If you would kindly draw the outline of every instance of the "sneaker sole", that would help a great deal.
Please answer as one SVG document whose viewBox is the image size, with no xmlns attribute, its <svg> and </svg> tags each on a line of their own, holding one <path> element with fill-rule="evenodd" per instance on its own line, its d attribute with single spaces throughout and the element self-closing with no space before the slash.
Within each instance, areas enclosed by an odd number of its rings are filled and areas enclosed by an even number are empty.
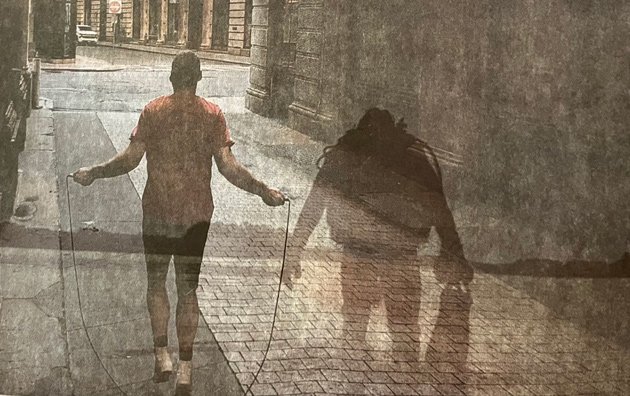
<svg viewBox="0 0 630 396">
<path fill-rule="evenodd" d="M 172 376 L 173 371 L 171 370 L 172 371 L 155 372 L 153 378 L 153 382 L 157 383 L 161 383 L 169 381 L 171 374 Z"/>
</svg>

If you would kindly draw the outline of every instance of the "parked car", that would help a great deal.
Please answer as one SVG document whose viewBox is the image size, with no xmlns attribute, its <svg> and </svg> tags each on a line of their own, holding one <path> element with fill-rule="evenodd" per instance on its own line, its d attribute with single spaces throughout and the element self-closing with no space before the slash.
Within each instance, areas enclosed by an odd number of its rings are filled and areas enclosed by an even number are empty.
<svg viewBox="0 0 630 396">
<path fill-rule="evenodd" d="M 76 27 L 77 45 L 86 44 L 96 45 L 98 38 L 98 33 L 93 30 L 90 26 L 86 25 L 77 25 Z"/>
</svg>

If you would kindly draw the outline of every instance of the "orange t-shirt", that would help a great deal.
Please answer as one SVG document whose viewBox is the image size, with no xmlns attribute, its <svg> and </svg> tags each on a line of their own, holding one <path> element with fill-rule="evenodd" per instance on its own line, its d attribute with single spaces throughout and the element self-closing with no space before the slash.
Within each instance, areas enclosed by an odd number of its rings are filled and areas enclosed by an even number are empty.
<svg viewBox="0 0 630 396">
<path fill-rule="evenodd" d="M 211 188 L 212 158 L 221 148 L 233 145 L 223 114 L 219 107 L 200 97 L 191 95 L 175 94 L 156 98 L 143 109 L 137 125 L 132 132 L 131 139 L 143 141 L 146 148 L 148 178 L 142 199 L 144 218 L 172 225 L 190 226 L 200 222 L 209 222 L 213 212 L 213 202 Z"/>
</svg>

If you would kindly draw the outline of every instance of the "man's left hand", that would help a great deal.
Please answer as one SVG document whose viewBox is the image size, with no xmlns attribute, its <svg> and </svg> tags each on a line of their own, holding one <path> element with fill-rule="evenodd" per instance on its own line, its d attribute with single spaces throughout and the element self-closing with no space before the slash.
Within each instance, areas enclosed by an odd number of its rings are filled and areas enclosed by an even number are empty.
<svg viewBox="0 0 630 396">
<path fill-rule="evenodd" d="M 263 193 L 261 197 L 265 203 L 270 206 L 279 206 L 283 205 L 286 199 L 283 193 L 276 189 L 271 188 L 267 188 Z"/>
</svg>

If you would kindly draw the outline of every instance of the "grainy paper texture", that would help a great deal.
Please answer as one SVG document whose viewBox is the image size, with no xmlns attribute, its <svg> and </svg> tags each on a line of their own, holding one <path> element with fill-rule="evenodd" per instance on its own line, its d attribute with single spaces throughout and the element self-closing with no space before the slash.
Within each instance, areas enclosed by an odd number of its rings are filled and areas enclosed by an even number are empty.
<svg viewBox="0 0 630 396">
<path fill-rule="evenodd" d="M 488 394 L 630 394 L 630 203 L 630 139 L 630 2 L 615 0 L 460 0 L 0 0 L 0 395 L 182 395 L 368 394 L 383 395 Z"/>
</svg>

